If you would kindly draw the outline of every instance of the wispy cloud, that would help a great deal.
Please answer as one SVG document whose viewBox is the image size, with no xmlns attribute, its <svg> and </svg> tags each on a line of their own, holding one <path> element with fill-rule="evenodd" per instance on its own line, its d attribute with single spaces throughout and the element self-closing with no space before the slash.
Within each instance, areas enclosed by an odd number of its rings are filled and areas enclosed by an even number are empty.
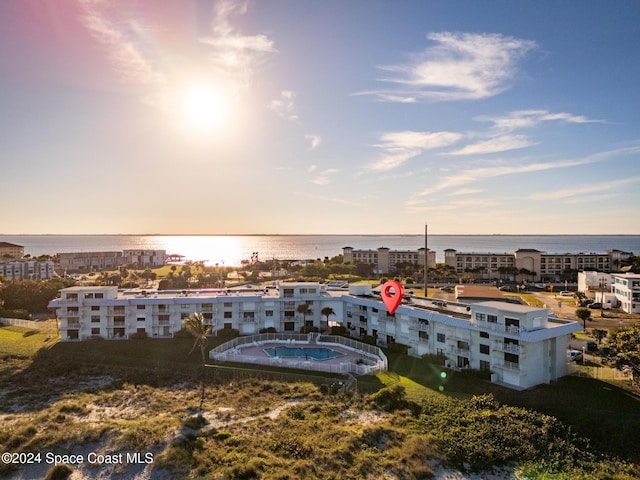
<svg viewBox="0 0 640 480">
<path fill-rule="evenodd" d="M 322 138 L 321 136 L 317 135 L 310 134 L 306 134 L 305 137 L 309 142 L 310 144 L 310 149 L 312 150 L 316 148 L 321 144 Z"/>
<path fill-rule="evenodd" d="M 396 168 L 400 166 L 410 159 L 419 155 L 425 150 L 440 148 L 450 145 L 458 141 L 462 138 L 462 134 L 455 132 L 430 132 L 401 131 L 397 132 L 388 132 L 380 135 L 380 143 L 373 145 L 383 150 L 383 156 L 368 167 L 372 170 L 379 171 L 386 171 Z"/>
<path fill-rule="evenodd" d="M 80 19 L 84 26 L 95 39 L 106 48 L 108 57 L 114 69 L 123 82 L 138 85 L 161 84 L 164 76 L 154 68 L 154 59 L 149 55 L 144 53 L 145 47 L 140 34 L 146 27 L 139 22 L 127 18 L 125 14 L 117 9 L 110 9 L 107 3 L 97 0 L 79 0 L 81 14 Z"/>
<path fill-rule="evenodd" d="M 478 193 L 482 193 L 484 191 L 481 189 L 473 189 L 469 188 L 467 189 L 460 189 L 450 193 L 451 196 L 461 196 L 474 194 Z"/>
<path fill-rule="evenodd" d="M 525 148 L 535 144 L 535 142 L 531 141 L 526 135 L 503 135 L 501 136 L 497 136 L 483 141 L 468 145 L 458 150 L 444 153 L 446 155 L 460 156 L 459 155 L 485 154 L 501 152 L 517 149 Z"/>
<path fill-rule="evenodd" d="M 567 199 L 573 197 L 580 197 L 597 193 L 611 191 L 630 184 L 640 183 L 640 176 L 633 177 L 594 184 L 586 185 L 569 189 L 566 188 L 552 192 L 540 192 L 529 195 L 529 198 L 535 200 L 554 200 Z"/>
<path fill-rule="evenodd" d="M 295 111 L 295 102 L 294 104 L 295 93 L 289 90 L 281 91 L 280 98 L 271 101 L 268 106 L 269 109 L 274 111 L 277 115 L 285 119 L 290 120 L 299 120 L 299 118 Z"/>
<path fill-rule="evenodd" d="M 588 123 L 607 123 L 603 120 L 596 120 L 580 115 L 575 115 L 564 112 L 550 112 L 546 110 L 522 110 L 512 112 L 504 116 L 477 116 L 475 120 L 493 123 L 494 128 L 501 131 L 506 132 L 524 128 L 531 128 L 543 122 L 550 122 L 573 123 L 579 124 Z"/>
<path fill-rule="evenodd" d="M 470 184 L 485 179 L 503 176 L 537 172 L 548 170 L 576 167 L 609 160 L 621 156 L 640 153 L 640 146 L 633 146 L 624 148 L 596 153 L 580 159 L 570 160 L 562 160 L 551 162 L 540 162 L 516 164 L 510 164 L 502 163 L 484 167 L 473 167 L 465 170 L 463 169 L 459 170 L 453 175 L 444 177 L 438 184 L 419 193 L 419 196 L 429 195 L 446 189 L 459 187 L 463 185 Z"/>
<path fill-rule="evenodd" d="M 519 60 L 536 47 L 536 42 L 495 34 L 481 34 L 446 32 L 428 34 L 427 39 L 434 43 L 420 54 L 414 54 L 409 62 L 404 64 L 383 66 L 378 68 L 392 74 L 379 80 L 393 85 L 393 88 L 362 92 L 358 94 L 373 95 L 382 101 L 411 103 L 422 101 L 446 101 L 483 99 L 496 95 L 509 88 L 518 71 L 517 66 Z"/>
<path fill-rule="evenodd" d="M 339 171 L 336 169 L 326 169 L 318 174 L 315 178 L 311 180 L 311 183 L 313 183 L 317 185 L 325 185 L 330 183 L 332 174 L 333 175 Z"/>
</svg>

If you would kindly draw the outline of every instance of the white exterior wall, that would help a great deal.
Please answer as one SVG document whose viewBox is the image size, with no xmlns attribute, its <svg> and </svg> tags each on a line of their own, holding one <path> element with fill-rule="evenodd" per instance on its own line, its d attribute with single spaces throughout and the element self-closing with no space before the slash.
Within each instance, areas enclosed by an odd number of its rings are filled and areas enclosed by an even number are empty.
<svg viewBox="0 0 640 480">
<path fill-rule="evenodd" d="M 620 308 L 627 313 L 640 313 L 640 274 L 629 273 L 625 274 L 616 274 L 612 276 L 612 287 L 613 293 L 620 304 Z"/>
<path fill-rule="evenodd" d="M 578 291 L 584 292 L 588 298 L 595 299 L 595 293 L 600 290 L 601 281 L 605 283 L 606 287 L 604 289 L 608 291 L 612 283 L 612 275 L 607 273 L 592 271 L 584 271 L 582 272 L 578 272 Z"/>
<path fill-rule="evenodd" d="M 570 333 L 581 330 L 577 322 L 547 321 L 547 310 L 496 302 L 483 302 L 471 306 L 471 316 L 453 316 L 431 310 L 417 308 L 405 301 L 391 317 L 380 299 L 350 295 L 332 296 L 320 291 L 320 285 L 312 283 L 281 284 L 279 294 L 227 294 L 223 292 L 190 292 L 186 295 L 177 292 L 146 295 L 118 293 L 117 287 L 73 287 L 61 290 L 61 298 L 49 303 L 59 317 L 62 338 L 83 340 L 95 336 L 110 338 L 128 337 L 142 328 L 150 337 L 170 337 L 182 328 L 183 318 L 195 312 L 203 313 L 206 322 L 215 326 L 214 333 L 226 327 L 236 329 L 242 334 L 252 334 L 270 326 L 279 332 L 288 331 L 299 333 L 305 325 L 305 320 L 297 311 L 297 305 L 310 302 L 313 313 L 306 316 L 306 320 L 323 331 L 327 328 L 327 318 L 321 315 L 322 308 L 331 307 L 335 313 L 328 321 L 345 325 L 353 337 L 376 336 L 380 345 L 392 342 L 408 345 L 413 356 L 444 354 L 448 368 L 485 368 L 496 374 L 498 381 L 509 386 L 526 388 L 554 380 L 566 374 L 566 350 Z M 519 326 L 506 327 L 507 319 L 518 320 Z M 494 315 L 495 321 L 488 321 L 488 315 Z"/>
</svg>

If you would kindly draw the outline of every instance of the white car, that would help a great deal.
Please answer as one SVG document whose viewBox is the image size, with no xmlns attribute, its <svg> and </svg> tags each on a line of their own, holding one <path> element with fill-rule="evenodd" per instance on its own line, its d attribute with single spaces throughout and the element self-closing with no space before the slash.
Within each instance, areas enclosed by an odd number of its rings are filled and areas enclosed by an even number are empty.
<svg viewBox="0 0 640 480">
<path fill-rule="evenodd" d="M 569 361 L 579 361 L 583 360 L 583 352 L 579 350 L 569 350 L 567 353 L 567 357 Z"/>
</svg>

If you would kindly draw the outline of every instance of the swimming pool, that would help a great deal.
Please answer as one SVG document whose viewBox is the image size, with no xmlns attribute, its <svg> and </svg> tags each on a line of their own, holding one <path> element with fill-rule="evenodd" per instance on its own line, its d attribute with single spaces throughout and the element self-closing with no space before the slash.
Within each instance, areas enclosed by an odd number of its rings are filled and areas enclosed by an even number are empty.
<svg viewBox="0 0 640 480">
<path fill-rule="evenodd" d="M 323 347 L 300 347 L 278 346 L 274 347 L 265 348 L 264 351 L 269 357 L 292 358 L 300 358 L 318 360 L 326 360 L 343 356 L 346 354 L 329 348 Z"/>
</svg>

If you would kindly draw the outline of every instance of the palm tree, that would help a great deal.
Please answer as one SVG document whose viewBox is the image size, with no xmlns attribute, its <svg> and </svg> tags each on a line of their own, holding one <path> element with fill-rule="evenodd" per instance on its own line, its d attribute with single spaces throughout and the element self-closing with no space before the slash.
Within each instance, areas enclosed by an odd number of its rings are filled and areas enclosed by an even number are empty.
<svg viewBox="0 0 640 480">
<path fill-rule="evenodd" d="M 204 374 L 206 366 L 206 358 L 205 353 L 208 335 L 212 330 L 212 326 L 205 323 L 205 319 L 202 313 L 195 312 L 186 319 L 184 324 L 186 329 L 195 339 L 193 346 L 189 353 L 189 356 L 198 346 L 200 349 L 202 362 L 201 379 L 201 397 L 199 409 L 201 415 L 203 406 L 205 394 L 204 378 Z"/>
<path fill-rule="evenodd" d="M 323 307 L 321 311 L 321 315 L 325 316 L 327 320 L 327 327 L 328 329 L 329 316 L 334 315 L 335 317 L 335 311 L 330 307 Z"/>
<path fill-rule="evenodd" d="M 583 329 L 586 330 L 586 324 L 587 320 L 591 320 L 591 312 L 592 311 L 587 308 L 577 308 L 575 311 L 576 316 L 583 321 Z"/>
<path fill-rule="evenodd" d="M 297 306 L 297 313 L 299 313 L 303 315 L 303 324 L 306 328 L 306 316 L 312 314 L 312 311 L 307 303 L 302 303 Z"/>
</svg>

